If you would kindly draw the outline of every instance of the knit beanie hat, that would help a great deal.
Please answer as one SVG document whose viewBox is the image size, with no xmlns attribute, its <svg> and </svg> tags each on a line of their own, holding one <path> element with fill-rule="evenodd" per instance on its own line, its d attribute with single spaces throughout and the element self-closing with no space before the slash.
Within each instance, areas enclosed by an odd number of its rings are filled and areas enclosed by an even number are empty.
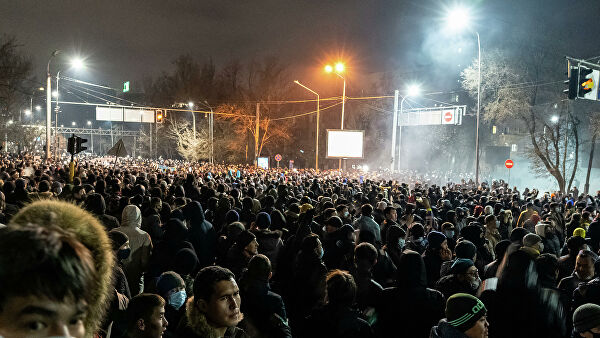
<svg viewBox="0 0 600 338">
<path fill-rule="evenodd" d="M 578 333 L 583 333 L 592 329 L 593 328 L 600 326 L 600 306 L 592 303 L 588 303 L 580 306 L 574 311 L 573 316 L 573 325 L 575 329 Z"/>
<path fill-rule="evenodd" d="M 575 229 L 573 233 L 573 236 L 578 236 L 585 239 L 586 233 L 585 229 L 579 227 Z"/>
<path fill-rule="evenodd" d="M 239 248 L 242 249 L 244 248 L 254 240 L 256 239 L 256 236 L 251 232 L 247 230 L 245 230 L 239 234 L 236 240 L 236 242 Z"/>
<path fill-rule="evenodd" d="M 181 287 L 185 287 L 185 284 L 183 280 L 180 275 L 172 271 L 168 271 L 161 274 L 157 282 L 157 290 L 159 295 L 166 295 L 168 291 L 177 288 Z"/>
<path fill-rule="evenodd" d="M 227 212 L 225 216 L 226 224 L 231 224 L 231 223 L 239 221 L 239 215 L 237 211 L 232 209 Z"/>
<path fill-rule="evenodd" d="M 265 212 L 261 212 L 257 214 L 256 219 L 256 226 L 261 229 L 267 229 L 270 227 L 271 223 L 271 218 L 269 214 Z"/>
<path fill-rule="evenodd" d="M 468 330 L 482 317 L 486 314 L 487 310 L 482 302 L 474 296 L 464 293 L 458 293 L 449 297 L 446 304 L 445 312 L 448 324 L 449 324 L 462 332 L 466 332 Z"/>
<path fill-rule="evenodd" d="M 528 233 L 527 229 L 521 227 L 517 227 L 512 230 L 509 238 L 511 242 L 521 244 L 522 242 L 523 237 Z"/>
<path fill-rule="evenodd" d="M 110 238 L 112 246 L 112 250 L 115 251 L 117 250 L 124 244 L 129 240 L 128 236 L 124 233 L 120 231 L 116 230 L 112 230 L 108 232 L 108 237 Z"/>
<path fill-rule="evenodd" d="M 465 258 L 472 259 L 475 255 L 477 253 L 477 249 L 475 245 L 471 242 L 467 240 L 463 240 L 456 244 L 455 251 L 455 253 L 457 258 Z"/>
<path fill-rule="evenodd" d="M 459 258 L 453 263 L 450 269 L 450 273 L 453 274 L 462 274 L 466 273 L 471 266 L 475 266 L 472 260 L 463 258 Z"/>
<path fill-rule="evenodd" d="M 541 237 L 535 234 L 531 233 L 529 233 L 523 237 L 523 245 L 528 247 L 532 247 L 538 243 L 541 242 Z"/>
<path fill-rule="evenodd" d="M 432 231 L 428 234 L 427 239 L 429 244 L 429 248 L 436 249 L 440 248 L 442 243 L 446 240 L 446 236 L 442 233 L 437 231 Z"/>
</svg>

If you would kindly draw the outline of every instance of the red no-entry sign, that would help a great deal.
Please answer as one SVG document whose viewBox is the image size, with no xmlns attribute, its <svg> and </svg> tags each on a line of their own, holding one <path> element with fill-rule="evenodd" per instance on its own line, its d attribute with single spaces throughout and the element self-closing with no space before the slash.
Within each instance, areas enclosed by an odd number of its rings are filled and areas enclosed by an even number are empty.
<svg viewBox="0 0 600 338">
<path fill-rule="evenodd" d="M 446 112 L 444 115 L 444 120 L 449 123 L 450 122 L 452 121 L 453 117 L 453 116 L 452 112 Z"/>
<path fill-rule="evenodd" d="M 509 169 L 510 169 L 514 166 L 514 162 L 510 159 L 507 159 L 505 162 L 505 167 Z"/>
</svg>

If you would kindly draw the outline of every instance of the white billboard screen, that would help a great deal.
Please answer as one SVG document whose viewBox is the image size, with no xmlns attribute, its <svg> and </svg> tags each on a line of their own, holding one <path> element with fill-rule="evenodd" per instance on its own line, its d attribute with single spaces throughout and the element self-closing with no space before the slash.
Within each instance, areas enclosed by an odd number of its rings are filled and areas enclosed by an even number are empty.
<svg viewBox="0 0 600 338">
<path fill-rule="evenodd" d="M 363 158 L 363 147 L 364 131 L 358 130 L 327 130 L 327 157 L 334 158 Z"/>
</svg>

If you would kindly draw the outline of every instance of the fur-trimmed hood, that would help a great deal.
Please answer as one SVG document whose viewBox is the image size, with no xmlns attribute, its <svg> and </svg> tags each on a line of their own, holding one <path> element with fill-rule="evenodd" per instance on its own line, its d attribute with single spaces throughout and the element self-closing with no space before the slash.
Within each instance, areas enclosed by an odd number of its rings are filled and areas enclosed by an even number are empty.
<svg viewBox="0 0 600 338">
<path fill-rule="evenodd" d="M 194 304 L 194 298 L 193 296 L 188 299 L 186 303 L 186 316 L 187 328 L 191 330 L 193 333 L 199 337 L 208 338 L 221 338 L 217 334 L 214 328 L 208 324 L 206 317 Z M 227 329 L 224 337 L 245 337 L 245 332 L 237 327 L 231 327 Z"/>
<path fill-rule="evenodd" d="M 54 200 L 41 200 L 30 204 L 19 211 L 11 220 L 9 226 L 24 226 L 28 224 L 36 224 L 42 226 L 57 226 L 74 235 L 92 254 L 97 274 L 97 278 L 91 291 L 93 302 L 89 306 L 88 314 L 84 321 L 86 332 L 86 337 L 93 337 L 98 330 L 110 301 L 110 290 L 112 286 L 112 275 L 114 260 L 110 241 L 104 228 L 100 222 L 88 212 L 73 204 Z"/>
</svg>

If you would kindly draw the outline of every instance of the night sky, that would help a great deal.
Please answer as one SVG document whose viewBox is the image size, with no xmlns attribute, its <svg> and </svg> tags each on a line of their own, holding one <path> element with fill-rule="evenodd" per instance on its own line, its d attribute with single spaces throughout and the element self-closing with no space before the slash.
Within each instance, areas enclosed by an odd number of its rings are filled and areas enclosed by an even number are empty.
<svg viewBox="0 0 600 338">
<path fill-rule="evenodd" d="M 432 65 L 447 71 L 449 65 L 457 69 L 468 64 L 476 54 L 474 39 L 467 37 L 458 42 L 443 36 L 442 19 L 447 8 L 451 8 L 455 1 L 347 0 L 342 1 L 276 0 L 234 1 L 229 0 L 199 1 L 170 0 L 112 1 L 65 0 L 57 1 L 23 0 L 15 1 L 0 0 L 0 33 L 16 36 L 24 51 L 34 61 L 34 75 L 43 80 L 48 56 L 54 48 L 64 50 L 63 57 L 57 60 L 57 67 L 71 55 L 78 54 L 86 58 L 89 66 L 83 74 L 68 73 L 70 76 L 117 87 L 125 80 L 138 80 L 170 70 L 171 63 L 178 55 L 189 53 L 201 61 L 211 57 L 218 66 L 232 59 L 247 60 L 274 54 L 286 61 L 290 68 L 300 72 L 320 70 L 323 64 L 334 59 L 344 59 L 354 74 L 366 74 L 401 69 L 406 72 L 415 71 Z M 474 27 L 481 35 L 483 49 L 511 45 L 505 34 L 510 30 L 531 36 L 532 48 L 547 48 L 557 59 L 569 55 L 585 58 L 600 55 L 596 42 L 600 31 L 597 18 L 600 13 L 600 1 L 534 0 L 463 1 L 474 13 Z M 456 46 L 463 47 L 461 55 L 456 54 Z M 539 22 L 550 28 L 539 29 Z"/>
</svg>

